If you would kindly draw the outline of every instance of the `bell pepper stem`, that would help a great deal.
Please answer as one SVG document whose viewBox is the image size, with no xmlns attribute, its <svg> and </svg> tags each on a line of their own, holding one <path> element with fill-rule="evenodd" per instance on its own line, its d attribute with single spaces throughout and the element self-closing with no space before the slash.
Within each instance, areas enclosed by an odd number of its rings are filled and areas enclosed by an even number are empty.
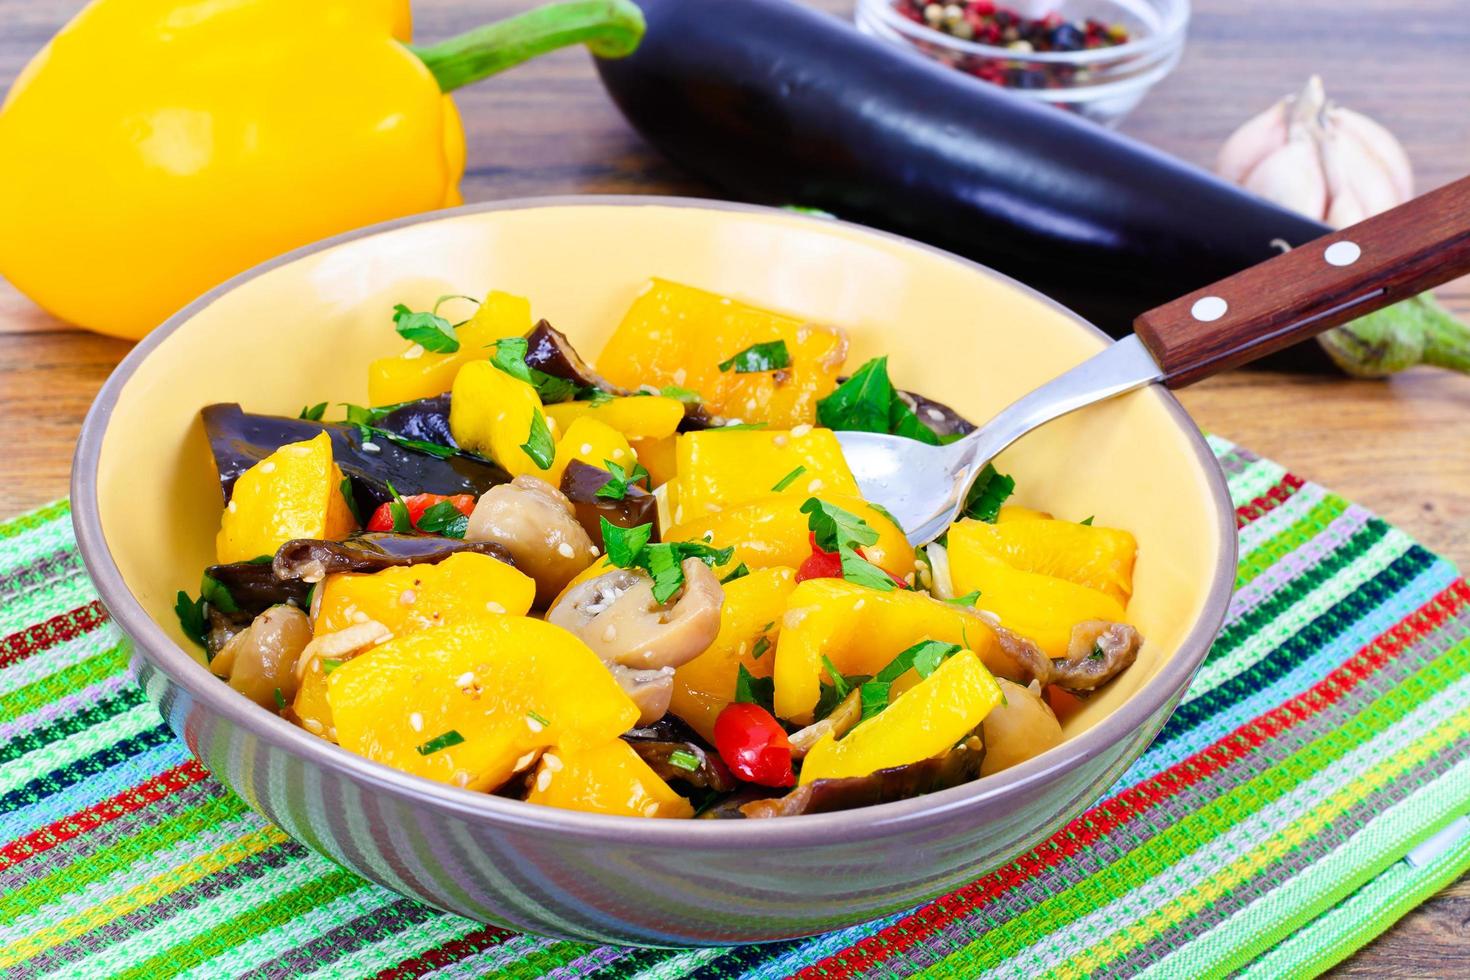
<svg viewBox="0 0 1470 980">
<path fill-rule="evenodd" d="M 641 10 L 630 0 L 560 0 L 430 45 L 410 46 L 410 50 L 424 62 L 446 94 L 551 51 L 575 44 L 585 44 L 597 58 L 618 58 L 630 54 L 641 40 L 645 25 Z"/>
</svg>

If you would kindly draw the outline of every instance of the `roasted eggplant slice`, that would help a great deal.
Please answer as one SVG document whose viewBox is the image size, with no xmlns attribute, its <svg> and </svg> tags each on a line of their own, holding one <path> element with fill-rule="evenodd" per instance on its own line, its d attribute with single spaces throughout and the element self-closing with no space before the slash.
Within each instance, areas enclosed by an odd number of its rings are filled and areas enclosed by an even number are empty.
<svg viewBox="0 0 1470 980">
<path fill-rule="evenodd" d="M 431 536 L 368 532 L 340 541 L 297 539 L 286 542 L 278 549 L 271 567 L 278 578 L 315 582 L 330 574 L 347 572 L 370 573 L 394 567 L 436 563 L 456 553 L 471 552 L 488 555 L 513 566 L 515 562 L 504 547 L 494 542 L 464 540 Z"/>
<path fill-rule="evenodd" d="M 225 586 L 242 616 L 250 618 L 275 605 L 290 603 L 305 609 L 311 585 L 296 578 L 283 579 L 277 576 L 271 562 L 260 561 L 212 565 L 207 568 L 204 574 Z"/>
<path fill-rule="evenodd" d="M 1126 624 L 1094 620 L 1077 624 L 1071 633 L 1067 658 L 1053 661 L 1049 681 L 1070 692 L 1085 694 L 1096 690 L 1133 664 L 1142 642 L 1141 636 L 1135 628 Z"/>
<path fill-rule="evenodd" d="M 438 396 L 407 402 L 396 406 L 377 422 L 377 427 L 407 439 L 422 441 L 450 448 L 458 448 L 450 428 L 449 418 L 451 399 L 450 394 L 446 393 Z"/>
<path fill-rule="evenodd" d="M 726 793 L 736 788 L 737 782 L 717 754 L 692 739 L 662 738 L 653 733 L 653 728 L 631 729 L 622 736 L 659 777 L 666 781 L 680 781 L 697 788 L 707 789 L 717 793 Z"/>
<path fill-rule="evenodd" d="M 942 438 L 963 436 L 974 430 L 975 426 L 948 406 L 916 393 L 899 390 L 899 397 L 906 402 L 920 420 Z"/>
<path fill-rule="evenodd" d="M 594 541 L 602 541 L 601 522 L 602 517 L 618 527 L 631 528 L 646 524 L 654 525 L 651 541 L 659 541 L 658 509 L 656 497 L 638 485 L 628 484 L 625 495 L 618 499 L 597 496 L 597 492 L 613 479 L 607 470 L 573 459 L 563 472 L 560 490 L 572 504 L 576 518 Z"/>
<path fill-rule="evenodd" d="M 360 512 L 366 514 L 392 497 L 386 486 L 390 481 L 403 493 L 478 494 L 511 478 L 500 466 L 479 457 L 461 453 L 445 458 L 401 446 L 385 437 L 369 441 L 373 449 L 365 449 L 358 427 L 345 423 L 331 423 L 245 413 L 237 403 L 208 405 L 201 413 L 219 475 L 224 498 L 228 500 L 237 477 L 283 445 L 306 440 L 325 430 L 331 436 L 335 461 L 352 482 Z"/>
<path fill-rule="evenodd" d="M 977 735 L 972 734 L 948 752 L 909 765 L 879 770 L 867 776 L 820 780 L 801 786 L 782 797 L 759 800 L 739 806 L 740 811 L 746 818 L 761 818 L 830 812 L 901 800 L 963 784 L 979 777 L 985 754 L 983 740 Z"/>
<path fill-rule="evenodd" d="M 615 396 L 626 396 L 631 393 L 626 389 L 611 383 L 581 358 L 564 334 L 542 318 L 527 336 L 528 347 L 525 360 L 528 367 L 586 388 L 596 389 Z"/>
</svg>

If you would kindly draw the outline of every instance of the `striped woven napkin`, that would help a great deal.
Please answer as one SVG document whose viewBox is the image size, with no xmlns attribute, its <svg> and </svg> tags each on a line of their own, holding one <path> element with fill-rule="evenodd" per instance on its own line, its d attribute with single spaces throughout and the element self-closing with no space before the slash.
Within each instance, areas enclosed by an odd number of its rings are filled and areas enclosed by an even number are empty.
<svg viewBox="0 0 1470 980">
<path fill-rule="evenodd" d="M 126 673 L 128 648 L 95 598 L 76 554 L 65 502 L 0 526 L 0 972 L 9 977 L 94 978 L 253 977 L 746 977 L 1211 976 L 1237 971 L 1264 978 L 1315 975 L 1367 941 L 1470 864 L 1470 589 L 1451 566 L 1368 512 L 1229 443 L 1214 440 L 1238 509 L 1242 559 L 1229 621 L 1182 705 L 1156 741 L 1105 799 L 1034 852 L 937 901 L 878 922 L 810 939 L 757 946 L 672 952 L 602 947 L 516 934 L 434 911 L 362 880 L 290 840 L 208 776 L 173 737 Z"/>
</svg>

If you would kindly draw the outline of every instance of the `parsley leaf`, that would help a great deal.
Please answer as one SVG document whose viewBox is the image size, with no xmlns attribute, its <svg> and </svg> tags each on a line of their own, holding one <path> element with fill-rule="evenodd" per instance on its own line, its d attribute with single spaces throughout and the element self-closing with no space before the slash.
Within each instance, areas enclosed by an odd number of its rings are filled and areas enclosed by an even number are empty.
<svg viewBox="0 0 1470 980">
<path fill-rule="evenodd" d="M 344 498 L 349 509 L 356 523 L 361 526 L 363 522 L 353 489 L 351 477 L 344 477 L 339 485 L 339 490 Z"/>
<path fill-rule="evenodd" d="M 769 423 L 762 421 L 763 422 L 740 423 L 727 424 L 713 427 L 703 431 L 708 432 L 734 431 L 755 430 L 765 429 Z"/>
<path fill-rule="evenodd" d="M 749 575 L 750 571 L 746 563 L 742 562 L 721 580 L 721 584 L 727 584 Z"/>
<path fill-rule="evenodd" d="M 403 534 L 412 534 L 415 530 L 411 516 L 405 501 L 391 482 L 387 482 L 387 488 L 392 498 L 390 502 L 389 509 L 393 524 L 392 529 L 394 533 Z"/>
<path fill-rule="evenodd" d="M 806 471 L 805 465 L 799 465 L 779 481 L 772 488 L 772 492 L 780 492 L 785 490 Z"/>
<path fill-rule="evenodd" d="M 854 688 L 858 688 L 871 679 L 869 675 L 856 675 L 842 676 L 829 659 L 823 656 L 823 666 L 832 681 L 821 681 L 819 698 L 813 714 L 814 721 L 820 721 L 832 713 Z"/>
<path fill-rule="evenodd" d="M 838 548 L 843 580 L 886 592 L 896 589 L 896 583 L 885 571 L 868 561 L 849 547 Z"/>
<path fill-rule="evenodd" d="M 303 407 L 300 412 L 298 418 L 303 420 L 314 421 L 320 421 L 323 417 L 326 408 L 328 404 L 326 401 L 312 406 Z"/>
<path fill-rule="evenodd" d="M 894 434 L 935 445 L 941 440 L 930 427 L 921 421 L 893 386 L 888 374 L 886 356 L 869 360 L 829 395 L 817 403 L 818 423 L 830 429 L 842 431 L 863 431 Z"/>
<path fill-rule="evenodd" d="M 343 664 L 346 660 L 322 658 L 320 661 L 323 673 L 329 675 Z"/>
<path fill-rule="evenodd" d="M 753 648 L 752 653 L 753 659 L 759 659 L 763 654 L 769 650 L 771 643 L 769 637 L 762 635 L 756 642 Z"/>
<path fill-rule="evenodd" d="M 551 467 L 555 454 L 555 446 L 544 416 L 540 409 L 534 409 L 528 441 L 519 447 L 543 471 Z"/>
<path fill-rule="evenodd" d="M 839 507 L 813 497 L 806 499 L 799 511 L 808 515 L 809 530 L 814 533 L 817 545 L 824 551 L 838 551 L 845 546 L 850 548 L 874 544 L 880 536 L 861 518 Z"/>
<path fill-rule="evenodd" d="M 600 498 L 620 500 L 625 498 L 630 485 L 649 477 L 649 473 L 641 464 L 635 463 L 631 474 L 620 465 L 610 460 L 604 460 L 604 468 L 612 475 L 612 479 L 597 490 L 593 496 Z"/>
<path fill-rule="evenodd" d="M 684 749 L 679 749 L 670 753 L 667 760 L 670 765 L 689 772 L 696 772 L 700 767 L 700 758 L 693 753 Z"/>
<path fill-rule="evenodd" d="M 783 339 L 754 344 L 729 358 L 718 365 L 720 372 L 755 373 L 773 371 L 788 368 L 791 362 L 789 352 Z"/>
<path fill-rule="evenodd" d="M 239 608 L 230 591 L 225 585 L 205 573 L 202 578 L 200 600 L 214 606 L 224 613 L 238 613 Z"/>
<path fill-rule="evenodd" d="M 201 647 L 206 647 L 206 636 L 208 629 L 206 614 L 206 603 L 204 598 L 193 599 L 184 591 L 180 590 L 177 594 L 175 608 L 182 631 L 186 637 Z"/>
<path fill-rule="evenodd" d="M 456 353 L 460 347 L 453 325 L 446 319 L 428 311 L 414 312 L 401 303 L 394 306 L 393 320 L 397 331 L 403 338 L 417 344 L 427 351 L 438 353 Z"/>
<path fill-rule="evenodd" d="M 572 381 L 551 375 L 529 366 L 526 360 L 530 342 L 524 337 L 509 337 L 494 341 L 495 352 L 491 359 L 492 364 L 507 374 L 534 387 L 544 404 L 563 402 L 573 399 L 586 389 Z"/>
<path fill-rule="evenodd" d="M 279 712 L 285 710 L 287 703 L 283 693 L 279 687 L 276 687 L 273 692 L 275 703 Z"/>
<path fill-rule="evenodd" d="M 1084 526 L 1092 526 L 1094 521 L 1095 515 L 1093 515 L 1078 523 Z"/>
<path fill-rule="evenodd" d="M 604 517 L 601 521 L 601 531 L 604 551 L 612 565 L 621 568 L 633 567 L 636 558 L 650 538 L 653 530 L 653 524 L 645 524 L 630 528 L 623 528 L 613 524 Z"/>
<path fill-rule="evenodd" d="M 703 400 L 701 395 L 695 391 L 675 385 L 663 386 L 659 393 L 664 397 L 672 398 L 687 404 L 700 404 Z"/>
<path fill-rule="evenodd" d="M 597 388 L 582 388 L 577 395 L 577 400 L 581 400 L 589 402 L 593 408 L 610 403 L 615 396 L 607 392 Z"/>
<path fill-rule="evenodd" d="M 442 459 L 459 454 L 456 448 L 421 440 L 404 437 L 381 428 L 369 427 L 368 431 L 371 435 L 385 438 L 401 447 L 429 454 Z"/>
<path fill-rule="evenodd" d="M 963 607 L 969 607 L 973 608 L 976 604 L 981 594 L 980 590 L 974 590 L 964 595 L 945 600 L 947 603 Z"/>
<path fill-rule="evenodd" d="M 1014 490 L 1015 482 L 1012 477 L 998 473 L 992 464 L 987 463 L 968 493 L 962 515 L 988 523 L 996 523 L 1001 506 Z"/>
<path fill-rule="evenodd" d="M 769 711 L 773 709 L 774 689 L 774 681 L 772 677 L 755 678 L 744 665 L 739 664 L 735 689 L 735 702 L 740 703 L 751 703 L 765 708 Z"/>
<path fill-rule="evenodd" d="M 942 662 L 962 649 L 961 645 L 933 640 L 924 640 L 901 652 L 871 680 L 862 685 L 863 721 L 879 713 L 888 706 L 892 684 L 911 668 L 922 678 L 926 678 L 934 672 Z"/>
<path fill-rule="evenodd" d="M 456 730 L 451 729 L 435 737 L 416 747 L 416 751 L 422 756 L 427 756 L 447 748 L 461 744 L 465 741 L 464 737 Z"/>
<path fill-rule="evenodd" d="M 851 688 L 851 684 L 834 665 L 826 654 L 821 657 L 822 665 L 826 672 L 830 683 L 834 690 L 834 695 L 838 701 L 845 697 Z"/>
<path fill-rule="evenodd" d="M 467 531 L 468 519 L 452 502 L 445 500 L 434 504 L 424 511 L 417 522 L 417 530 L 427 534 L 435 534 L 450 538 L 463 539 Z"/>
</svg>

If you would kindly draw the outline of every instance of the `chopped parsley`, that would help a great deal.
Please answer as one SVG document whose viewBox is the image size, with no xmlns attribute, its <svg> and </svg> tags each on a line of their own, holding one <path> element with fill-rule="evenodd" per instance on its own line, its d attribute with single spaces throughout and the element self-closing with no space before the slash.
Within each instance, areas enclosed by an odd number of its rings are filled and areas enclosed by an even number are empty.
<svg viewBox="0 0 1470 980">
<path fill-rule="evenodd" d="M 799 511 L 808 515 L 809 530 L 815 535 L 815 543 L 824 551 L 835 552 L 844 547 L 853 548 L 877 543 L 879 536 L 861 517 L 818 498 L 813 497 L 806 499 Z"/>
<path fill-rule="evenodd" d="M 276 687 L 273 692 L 275 703 L 279 712 L 286 708 L 286 700 L 280 688 Z"/>
<path fill-rule="evenodd" d="M 403 304 L 395 304 L 393 320 L 397 333 L 405 339 L 417 344 L 425 350 L 436 353 L 456 353 L 461 347 L 454 326 L 446 319 L 431 311 L 413 311 Z M 441 297 L 441 302 L 448 297 Z"/>
<path fill-rule="evenodd" d="M 968 492 L 962 516 L 993 524 L 997 520 L 1001 506 L 1014 490 L 1015 482 L 1012 477 L 999 473 L 992 464 L 987 463 Z"/>
<path fill-rule="evenodd" d="M 712 568 L 728 563 L 733 554 L 733 548 L 717 549 L 704 542 L 667 542 L 651 544 L 652 524 L 646 524 L 631 528 L 621 528 L 601 517 L 601 526 L 604 550 L 610 562 L 618 568 L 643 568 L 653 579 L 653 598 L 660 604 L 667 602 L 685 584 L 681 563 L 688 558 L 699 558 Z"/>
<path fill-rule="evenodd" d="M 208 630 L 206 602 L 204 598 L 192 599 L 187 592 L 180 590 L 177 594 L 175 608 L 180 624 L 181 630 L 188 639 L 201 647 L 206 647 L 206 635 Z"/>
<path fill-rule="evenodd" d="M 301 409 L 298 418 L 303 420 L 314 421 L 321 421 L 328 405 L 327 401 L 311 406 L 306 406 Z"/>
<path fill-rule="evenodd" d="M 773 710 L 774 688 L 774 681 L 772 677 L 755 678 L 741 663 L 738 668 L 735 691 L 735 702 L 755 704 L 768 710 Z"/>
<path fill-rule="evenodd" d="M 360 526 L 364 523 L 353 490 L 351 477 L 344 477 L 338 487 L 354 520 Z"/>
<path fill-rule="evenodd" d="M 924 640 L 901 652 L 871 680 L 862 684 L 861 696 L 864 721 L 888 707 L 892 684 L 910 669 L 914 669 L 920 678 L 928 678 L 944 660 L 963 649 L 960 645 L 933 640 Z"/>
<path fill-rule="evenodd" d="M 329 675 L 346 662 L 340 659 L 329 659 L 323 658 L 320 662 L 324 674 Z"/>
<path fill-rule="evenodd" d="M 448 499 L 436 503 L 426 509 L 421 515 L 417 523 L 417 530 L 427 534 L 436 534 L 449 538 L 464 539 L 468 525 L 468 518 Z"/>
<path fill-rule="evenodd" d="M 594 408 L 607 404 L 614 400 L 615 395 L 597 388 L 583 388 L 578 394 L 576 400 L 586 401 Z"/>
<path fill-rule="evenodd" d="M 594 497 L 617 500 L 626 498 L 629 486 L 650 476 L 648 472 L 640 463 L 635 463 L 631 472 L 626 471 L 622 466 L 610 460 L 604 460 L 604 467 L 613 477 L 595 492 Z"/>
<path fill-rule="evenodd" d="M 533 710 L 527 710 L 526 715 L 527 719 L 536 723 L 544 728 L 550 726 L 551 722 L 545 717 Z"/>
<path fill-rule="evenodd" d="M 389 512 L 392 519 L 392 529 L 394 533 L 403 534 L 414 534 L 415 528 L 407 504 L 391 482 L 387 482 L 387 488 L 392 498 L 389 505 Z"/>
<path fill-rule="evenodd" d="M 737 423 L 718 426 L 703 431 L 706 432 L 757 430 L 763 429 L 768 426 L 768 422 L 752 422 L 750 423 Z"/>
<path fill-rule="evenodd" d="M 721 584 L 727 584 L 749 575 L 750 571 L 746 563 L 741 562 L 729 573 L 721 579 Z"/>
<path fill-rule="evenodd" d="M 230 591 L 225 585 L 207 574 L 202 576 L 201 587 L 201 600 L 210 604 L 225 613 L 238 613 L 239 608 Z"/>
<path fill-rule="evenodd" d="M 729 358 L 718 365 L 720 372 L 753 373 L 774 371 L 789 368 L 791 361 L 785 340 L 779 339 L 774 341 L 754 344 Z"/>
<path fill-rule="evenodd" d="M 453 447 L 406 437 L 377 426 L 378 422 L 405 403 L 369 408 L 349 403 L 341 403 L 345 410 L 345 422 L 357 429 L 361 443 L 368 443 L 379 437 L 405 448 L 444 458 L 458 454 L 458 450 Z"/>
<path fill-rule="evenodd" d="M 888 573 L 872 563 L 852 549 L 844 546 L 838 550 L 843 580 L 885 592 L 896 589 L 896 583 Z"/>
<path fill-rule="evenodd" d="M 542 471 L 551 467 L 555 454 L 555 446 L 548 425 L 540 408 L 534 410 L 528 441 L 519 447 Z"/>
<path fill-rule="evenodd" d="M 684 749 L 679 749 L 670 753 L 667 760 L 671 766 L 690 772 L 696 772 L 700 767 L 700 759 L 694 753 Z"/>
<path fill-rule="evenodd" d="M 458 731 L 451 729 L 431 739 L 416 747 L 416 751 L 422 756 L 428 756 L 450 747 L 464 743 L 465 739 Z"/>
<path fill-rule="evenodd" d="M 674 385 L 663 386 L 659 393 L 664 397 L 672 398 L 687 404 L 701 404 L 703 400 L 701 395 L 693 390 Z"/>
<path fill-rule="evenodd" d="M 491 359 L 492 364 L 507 374 L 534 387 L 544 404 L 558 403 L 572 400 L 588 389 L 570 380 L 548 374 L 528 365 L 526 358 L 529 348 L 529 340 L 523 336 L 498 339 L 493 345 L 495 352 Z"/>
<path fill-rule="evenodd" d="M 974 590 L 964 595 L 944 600 L 947 603 L 959 606 L 973 608 L 976 604 L 981 594 L 980 590 Z"/>
<path fill-rule="evenodd" d="M 764 655 L 769 649 L 771 645 L 769 637 L 762 635 L 755 643 L 752 653 L 753 659 L 758 659 Z"/>
<path fill-rule="evenodd" d="M 1094 521 L 1095 515 L 1087 518 L 1079 523 L 1084 526 L 1092 526 Z"/>
<path fill-rule="evenodd" d="M 814 721 L 819 721 L 831 714 L 852 691 L 871 679 L 869 675 L 842 675 L 826 655 L 821 659 L 829 680 L 820 681 L 820 695 L 813 714 Z"/>
<path fill-rule="evenodd" d="M 829 395 L 817 403 L 818 423 L 828 428 L 841 431 L 862 431 L 900 435 L 936 446 L 941 441 L 932 429 L 921 421 L 889 380 L 886 356 L 869 360 Z"/>
<path fill-rule="evenodd" d="M 772 492 L 780 492 L 785 490 L 806 471 L 805 465 L 799 465 L 775 484 L 772 488 Z"/>
<path fill-rule="evenodd" d="M 258 556 L 247 561 L 246 564 L 259 565 L 272 564 L 274 556 L 269 554 Z"/>
</svg>

